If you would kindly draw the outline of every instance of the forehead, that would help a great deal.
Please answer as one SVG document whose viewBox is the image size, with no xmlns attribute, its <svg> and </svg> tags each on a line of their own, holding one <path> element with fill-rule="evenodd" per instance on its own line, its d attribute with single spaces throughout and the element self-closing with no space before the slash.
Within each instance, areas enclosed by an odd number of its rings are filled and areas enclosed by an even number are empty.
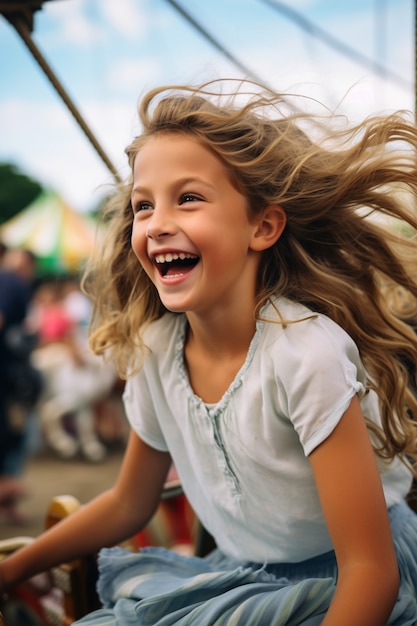
<svg viewBox="0 0 417 626">
<path fill-rule="evenodd" d="M 138 152 L 135 158 L 133 169 L 134 178 L 142 177 L 151 172 L 156 168 L 161 171 L 165 168 L 172 171 L 185 168 L 194 171 L 202 169 L 214 170 L 226 172 L 226 167 L 218 156 L 206 145 L 195 137 L 184 133 L 167 132 L 152 136 L 146 140 Z"/>
</svg>

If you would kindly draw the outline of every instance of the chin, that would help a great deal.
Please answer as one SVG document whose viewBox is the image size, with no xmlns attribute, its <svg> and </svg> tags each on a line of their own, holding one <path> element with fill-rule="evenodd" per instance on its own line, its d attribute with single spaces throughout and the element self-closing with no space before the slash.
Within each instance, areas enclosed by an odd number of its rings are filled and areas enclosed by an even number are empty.
<svg viewBox="0 0 417 626">
<path fill-rule="evenodd" d="M 175 303 L 166 302 L 161 297 L 161 301 L 163 305 L 169 312 L 176 313 L 183 313 L 187 312 L 185 307 L 180 305 L 181 304 L 176 305 Z"/>
</svg>

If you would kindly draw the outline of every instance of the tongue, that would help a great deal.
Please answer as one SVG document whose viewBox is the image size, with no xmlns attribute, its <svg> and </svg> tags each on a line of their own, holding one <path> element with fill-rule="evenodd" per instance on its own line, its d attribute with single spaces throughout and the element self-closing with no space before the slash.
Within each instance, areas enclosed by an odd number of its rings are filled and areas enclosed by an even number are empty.
<svg viewBox="0 0 417 626">
<path fill-rule="evenodd" d="M 199 260 L 196 256 L 196 258 L 178 259 L 178 261 L 173 261 L 169 263 L 164 263 L 162 269 L 162 275 L 166 277 L 167 276 L 183 275 L 191 271 L 195 266 Z"/>
<path fill-rule="evenodd" d="M 172 264 L 174 263 L 170 263 L 166 269 L 163 274 L 166 277 L 174 276 L 188 273 L 192 268 L 194 266 L 176 265 Z"/>
</svg>

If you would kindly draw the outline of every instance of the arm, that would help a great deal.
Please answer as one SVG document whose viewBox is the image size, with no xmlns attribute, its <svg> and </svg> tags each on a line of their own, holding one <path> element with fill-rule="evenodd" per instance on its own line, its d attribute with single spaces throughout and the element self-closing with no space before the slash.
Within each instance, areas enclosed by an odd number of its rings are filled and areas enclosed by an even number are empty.
<svg viewBox="0 0 417 626">
<path fill-rule="evenodd" d="M 321 503 L 335 550 L 338 566 L 338 579 L 336 591 L 328 612 L 322 626 L 381 626 L 386 623 L 397 598 L 399 582 L 398 566 L 394 549 L 386 506 L 379 473 L 358 398 L 355 397 L 333 433 L 310 456 Z"/>
<path fill-rule="evenodd" d="M 76 512 L 38 537 L 33 543 L 0 562 L 0 590 L 5 591 L 36 574 L 73 558 L 95 552 L 104 546 L 111 546 L 133 535 L 146 525 L 155 511 L 171 462 L 169 454 L 151 448 L 132 432 L 118 479 L 113 487 L 96 498 Z"/>
</svg>

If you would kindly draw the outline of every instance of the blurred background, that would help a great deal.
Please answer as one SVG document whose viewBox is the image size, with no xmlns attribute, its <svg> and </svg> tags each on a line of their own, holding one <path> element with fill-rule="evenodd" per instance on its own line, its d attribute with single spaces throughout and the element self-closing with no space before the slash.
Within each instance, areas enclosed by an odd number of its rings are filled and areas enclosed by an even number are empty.
<svg viewBox="0 0 417 626">
<path fill-rule="evenodd" d="M 351 0 L 344 2 L 329 0 L 289 0 L 285 2 L 270 0 L 118 0 L 0 0 L 0 7 L 27 5 L 41 8 L 34 12 L 32 38 L 34 43 L 75 105 L 117 171 L 123 176 L 127 173 L 124 149 L 137 129 L 136 104 L 141 95 L 154 86 L 175 83 L 194 83 L 221 76 L 252 76 L 282 91 L 294 91 L 315 97 L 329 107 L 357 119 L 374 112 L 414 108 L 415 46 L 415 0 Z M 72 209 L 83 212 L 94 211 L 114 178 L 81 130 L 14 27 L 6 20 L 3 13 L 0 23 L 0 163 L 10 163 L 42 185 L 59 193 Z"/>
<path fill-rule="evenodd" d="M 373 113 L 404 109 L 415 111 L 416 0 L 293 0 L 286 2 L 267 0 L 73 0 L 0 0 L 0 241 L 8 247 L 24 247 L 34 252 L 38 260 L 35 279 L 60 287 L 59 298 L 63 299 L 69 277 L 76 281 L 95 239 L 95 216 L 116 178 L 128 174 L 124 149 L 138 129 L 136 118 L 136 105 L 143 93 L 160 84 L 197 83 L 217 77 L 251 77 L 282 91 L 309 95 L 354 121 Z M 19 523 L 27 535 L 41 532 L 43 512 L 51 495 L 70 491 L 84 502 L 111 483 L 117 472 L 126 440 L 126 422 L 120 400 L 122 385 L 110 373 L 107 385 L 94 399 L 92 425 L 96 447 L 76 446 L 65 440 L 65 434 L 77 439 L 77 408 L 67 406 L 60 414 L 63 438 L 44 435 L 46 419 L 35 415 L 26 420 L 26 457 L 19 471 L 26 486 L 26 494 L 15 517 L 0 513 L 0 538 L 15 534 Z M 36 355 L 41 368 L 51 356 L 52 350 Z M 42 291 L 42 299 L 57 297 Z M 86 319 L 73 321 L 85 328 Z"/>
</svg>

